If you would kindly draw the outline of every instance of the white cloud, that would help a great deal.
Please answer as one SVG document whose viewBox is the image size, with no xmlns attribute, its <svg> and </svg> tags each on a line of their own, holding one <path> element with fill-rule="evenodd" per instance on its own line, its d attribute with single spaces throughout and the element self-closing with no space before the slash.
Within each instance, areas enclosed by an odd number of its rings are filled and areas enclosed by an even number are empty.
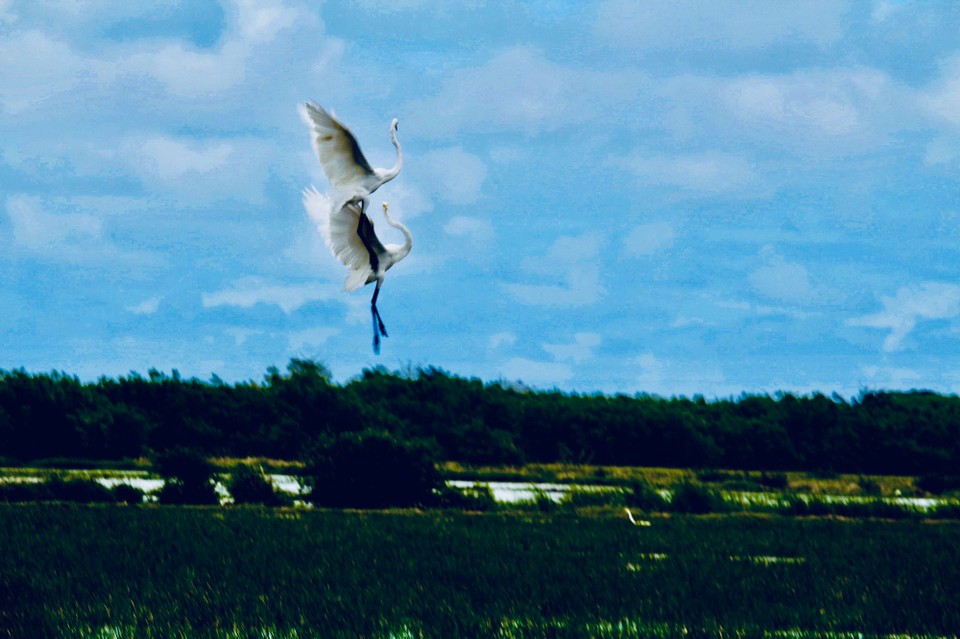
<svg viewBox="0 0 960 639">
<path fill-rule="evenodd" d="M 30 196 L 16 195 L 8 197 L 6 205 L 14 240 L 17 244 L 32 251 L 52 254 L 62 251 L 73 252 L 99 239 L 102 232 L 102 224 L 98 218 L 87 214 L 54 214 L 44 210 L 39 199 Z"/>
<path fill-rule="evenodd" d="M 162 298 L 160 297 L 154 297 L 147 299 L 138 304 L 126 307 L 129 312 L 140 315 L 151 315 L 157 312 Z"/>
<path fill-rule="evenodd" d="M 257 42 L 265 42 L 273 40 L 280 32 L 295 25 L 303 16 L 300 10 L 286 6 L 282 0 L 233 0 L 238 10 L 238 23 L 241 36 L 246 40 Z"/>
<path fill-rule="evenodd" d="M 556 307 L 576 307 L 590 305 L 597 301 L 604 290 L 600 281 L 599 268 L 594 266 L 588 266 L 582 269 L 569 271 L 566 277 L 566 283 L 562 285 L 505 284 L 506 290 L 517 299 L 526 304 Z"/>
<path fill-rule="evenodd" d="M 664 377 L 666 369 L 665 365 L 651 353 L 647 353 L 639 356 L 634 360 L 640 370 L 637 376 L 637 380 L 639 387 L 647 392 L 654 393 L 658 392 L 664 386 Z"/>
<path fill-rule="evenodd" d="M 894 297 L 882 296 L 883 311 L 875 314 L 849 320 L 847 324 L 853 326 L 861 326 L 880 329 L 886 329 L 890 331 L 883 343 L 883 349 L 886 353 L 901 350 L 905 338 L 912 332 L 919 320 L 940 320 L 951 319 L 960 315 L 960 286 L 956 285 L 936 282 L 927 282 L 916 286 L 899 288 Z"/>
<path fill-rule="evenodd" d="M 636 386 L 642 392 L 668 397 L 672 396 L 715 395 L 719 396 L 726 392 L 741 392 L 743 388 L 731 388 L 726 381 L 721 368 L 714 364 L 699 358 L 695 358 L 689 361 L 665 360 L 649 352 L 638 355 L 631 363 L 636 366 Z"/>
<path fill-rule="evenodd" d="M 330 327 L 319 327 L 288 333 L 288 347 L 295 352 L 309 346 L 323 346 L 332 337 L 338 335 L 341 331 L 338 329 Z"/>
<path fill-rule="evenodd" d="M 866 380 L 861 380 L 861 385 L 873 389 L 903 390 L 915 387 L 921 376 L 916 370 L 910 368 L 868 365 L 860 369 Z"/>
<path fill-rule="evenodd" d="M 809 276 L 806 268 L 800 264 L 788 262 L 784 257 L 778 254 L 772 246 L 766 245 L 759 253 L 765 264 L 754 271 L 748 276 L 748 281 L 755 291 L 766 297 L 789 303 L 801 303 L 809 301 L 814 296 L 814 290 L 809 280 Z"/>
<path fill-rule="evenodd" d="M 479 157 L 464 150 L 460 147 L 452 147 L 427 152 L 417 160 L 416 173 L 412 173 L 427 191 L 435 195 L 440 201 L 458 205 L 475 203 L 480 194 L 481 188 L 487 174 L 487 168 Z"/>
<path fill-rule="evenodd" d="M 570 366 L 564 363 L 537 361 L 525 358 L 512 358 L 504 364 L 500 375 L 509 380 L 518 380 L 528 385 L 539 387 L 551 387 L 560 385 L 573 377 L 573 372 Z"/>
<path fill-rule="evenodd" d="M 698 51 L 706 49 L 754 49 L 782 43 L 808 42 L 822 48 L 838 40 L 843 34 L 842 19 L 848 5 L 840 0 L 826 0 L 815 3 L 772 3 L 765 0 L 744 0 L 734 3 L 720 3 L 710 0 L 647 0 L 643 2 L 628 0 L 608 0 L 600 5 L 593 28 L 600 42 L 633 49 L 669 49 L 673 51 Z"/>
<path fill-rule="evenodd" d="M 704 326 L 708 324 L 706 320 L 700 317 L 695 317 L 679 316 L 672 320 L 669 326 L 672 328 L 685 328 L 693 326 Z"/>
<path fill-rule="evenodd" d="M 263 331 L 256 329 L 252 329 L 237 327 L 231 327 L 224 330 L 224 333 L 234 338 L 236 345 L 241 346 L 245 344 L 250 337 L 257 335 L 262 335 Z"/>
<path fill-rule="evenodd" d="M 17 15 L 11 10 L 12 0 L 0 0 L 0 24 L 10 24 L 17 21 Z"/>
<path fill-rule="evenodd" d="M 794 307 L 765 305 L 752 303 L 744 301 L 720 300 L 714 304 L 718 308 L 736 311 L 740 311 L 744 314 L 753 314 L 761 316 L 784 316 L 796 319 L 805 319 L 810 316 L 808 313 L 798 310 Z"/>
<path fill-rule="evenodd" d="M 528 161 L 530 155 L 530 151 L 527 147 L 511 146 L 498 146 L 490 149 L 488 153 L 491 160 L 498 164 L 511 164 Z"/>
<path fill-rule="evenodd" d="M 406 110 L 415 115 L 413 127 L 421 136 L 446 137 L 465 130 L 475 134 L 485 132 L 519 132 L 529 136 L 583 123 L 601 127 L 601 121 L 631 106 L 639 90 L 640 76 L 632 71 L 601 71 L 566 67 L 548 60 L 541 51 L 530 47 L 516 46 L 501 51 L 480 67 L 458 69 L 447 76 L 439 93 L 433 97 L 417 101 Z"/>
<path fill-rule="evenodd" d="M 945 136 L 941 136 L 931 141 L 927 144 L 926 151 L 924 155 L 924 163 L 929 166 L 945 165 L 949 165 L 955 162 L 960 156 L 960 139 Z"/>
<path fill-rule="evenodd" d="M 544 344 L 543 349 L 552 355 L 559 361 L 571 361 L 575 363 L 580 363 L 588 360 L 594 358 L 594 349 L 599 346 L 602 340 L 600 334 L 589 332 L 579 332 L 574 335 L 574 342 L 562 344 Z"/>
<path fill-rule="evenodd" d="M 674 230 L 670 224 L 663 222 L 654 222 L 636 226 L 624 238 L 624 248 L 627 255 L 633 257 L 647 257 L 669 248 L 673 245 L 675 237 Z"/>
<path fill-rule="evenodd" d="M 491 223 L 487 220 L 472 217 L 462 216 L 457 216 L 452 218 L 444 225 L 443 230 L 449 235 L 456 237 L 463 237 L 468 238 L 477 244 L 485 244 L 491 241 L 494 235 L 494 231 Z"/>
<path fill-rule="evenodd" d="M 203 145 L 194 142 L 180 141 L 164 137 L 153 137 L 145 140 L 138 144 L 132 140 L 127 142 L 142 160 L 143 166 L 164 180 L 176 180 L 188 173 L 204 174 L 224 167 L 233 153 L 233 147 L 227 142 L 213 142 Z"/>
<path fill-rule="evenodd" d="M 159 192 L 182 200 L 185 204 L 195 206 L 201 202 L 240 199 L 258 203 L 262 201 L 264 185 L 269 175 L 269 167 L 273 157 L 271 145 L 265 141 L 247 138 L 201 140 L 154 135 L 144 138 L 129 137 L 120 144 L 120 154 L 146 184 Z"/>
<path fill-rule="evenodd" d="M 738 135 L 788 146 L 795 149 L 846 154 L 883 144 L 888 133 L 910 125 L 915 110 L 913 97 L 908 89 L 895 84 L 887 74 L 875 69 L 857 67 L 826 70 L 803 70 L 788 74 L 753 74 L 719 82 L 716 89 L 718 101 L 742 125 L 736 128 Z"/>
<path fill-rule="evenodd" d="M 43 33 L 31 30 L 0 38 L 0 60 L 4 61 L 0 66 L 0 105 L 9 113 L 15 114 L 29 109 L 40 102 L 50 100 L 71 89 L 93 72 L 90 65 L 76 55 L 66 43 L 52 39 Z"/>
<path fill-rule="evenodd" d="M 236 85 L 244 79 L 249 51 L 247 47 L 236 42 L 227 42 L 215 51 L 197 50 L 181 42 L 172 42 L 151 51 L 133 54 L 119 62 L 123 72 L 130 75 L 151 77 L 163 84 L 170 93 L 176 96 L 195 99 L 222 92 Z"/>
<path fill-rule="evenodd" d="M 927 111 L 937 117 L 947 121 L 954 126 L 960 126 L 960 55 L 956 55 L 944 64 L 941 77 L 934 83 L 920 94 L 919 101 Z"/>
<path fill-rule="evenodd" d="M 155 266 L 160 263 L 158 256 L 150 252 L 126 249 L 116 244 L 105 230 L 103 220 L 100 216 L 88 213 L 75 212 L 77 206 L 75 201 L 71 199 L 56 203 L 55 209 L 49 202 L 33 196 L 14 194 L 6 198 L 6 211 L 9 222 L 8 246 L 6 252 L 11 254 L 26 253 L 50 263 L 65 263 L 116 267 Z M 60 212 L 65 209 L 71 212 Z"/>
<path fill-rule="evenodd" d="M 492 349 L 496 349 L 502 346 L 513 346 L 517 340 L 516 336 L 510 332 L 500 332 L 490 336 L 488 340 L 488 347 Z"/>
<path fill-rule="evenodd" d="M 871 20 L 875 23 L 883 22 L 899 13 L 906 8 L 908 3 L 898 0 L 876 0 L 871 13 Z"/>
<path fill-rule="evenodd" d="M 741 157 L 717 152 L 705 152 L 673 156 L 653 155 L 642 152 L 618 162 L 636 175 L 638 183 L 645 186 L 669 186 L 695 193 L 714 195 L 728 193 L 750 193 L 750 188 L 759 180 L 752 163 Z"/>
<path fill-rule="evenodd" d="M 278 306 L 287 316 L 309 302 L 330 299 L 335 293 L 332 285 L 312 283 L 295 285 L 276 284 L 259 277 L 246 277 L 232 283 L 228 288 L 215 292 L 202 294 L 201 298 L 204 308 L 223 306 L 235 306 L 243 308 L 251 308 L 258 304 L 272 304 Z"/>
<path fill-rule="evenodd" d="M 564 284 L 503 284 L 507 291 L 521 302 L 536 305 L 568 307 L 586 306 L 597 302 L 605 291 L 600 278 L 600 268 L 597 259 L 602 239 L 599 234 L 587 233 L 576 237 L 559 237 L 543 257 L 526 257 L 521 263 L 521 269 L 542 279 L 562 279 Z"/>
</svg>

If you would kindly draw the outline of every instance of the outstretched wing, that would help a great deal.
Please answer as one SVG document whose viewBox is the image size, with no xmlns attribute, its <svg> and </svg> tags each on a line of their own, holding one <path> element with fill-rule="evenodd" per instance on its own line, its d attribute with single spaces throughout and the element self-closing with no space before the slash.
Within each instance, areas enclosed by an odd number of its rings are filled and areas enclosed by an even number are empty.
<svg viewBox="0 0 960 639">
<path fill-rule="evenodd" d="M 374 171 L 365 158 L 353 134 L 333 116 L 316 103 L 308 102 L 300 110 L 301 116 L 311 129 L 314 147 L 324 172 L 333 187 L 339 189 L 346 188 L 369 177 L 374 175 Z"/>
<path fill-rule="evenodd" d="M 303 202 L 309 216 L 316 225 L 328 247 L 337 259 L 352 271 L 347 280 L 346 289 L 352 291 L 364 285 L 373 274 L 370 262 L 370 255 L 358 233 L 360 222 L 360 213 L 357 204 L 342 205 L 334 214 L 333 209 L 337 204 L 333 199 L 311 187 L 303 191 Z M 382 249 L 380 242 L 373 236 L 372 247 Z"/>
</svg>

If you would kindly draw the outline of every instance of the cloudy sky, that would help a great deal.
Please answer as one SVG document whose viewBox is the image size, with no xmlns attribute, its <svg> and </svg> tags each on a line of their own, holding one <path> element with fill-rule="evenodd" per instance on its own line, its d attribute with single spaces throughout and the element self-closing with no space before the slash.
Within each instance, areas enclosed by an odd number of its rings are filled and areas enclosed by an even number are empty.
<svg viewBox="0 0 960 639">
<path fill-rule="evenodd" d="M 457 374 L 566 390 L 720 396 L 776 390 L 854 394 L 865 388 L 960 390 L 960 3 L 880 0 L 795 2 L 666 0 L 397 2 L 262 0 L 110 2 L 0 0 L 0 368 L 57 369 L 88 379 L 157 369 L 231 381 L 261 378 L 267 368 L 300 356 L 321 360 L 343 382 L 370 366 L 437 366 Z M 390 333 L 378 358 L 371 353 L 370 288 L 343 293 L 344 270 L 328 252 L 299 201 L 302 187 L 328 188 L 296 106 L 309 98 L 333 109 L 352 128 L 373 166 L 393 166 L 388 124 L 396 116 L 406 163 L 400 176 L 375 194 L 415 235 L 414 252 L 389 273 L 378 304 Z M 402 239 L 377 216 L 378 231 L 392 242 Z"/>
</svg>

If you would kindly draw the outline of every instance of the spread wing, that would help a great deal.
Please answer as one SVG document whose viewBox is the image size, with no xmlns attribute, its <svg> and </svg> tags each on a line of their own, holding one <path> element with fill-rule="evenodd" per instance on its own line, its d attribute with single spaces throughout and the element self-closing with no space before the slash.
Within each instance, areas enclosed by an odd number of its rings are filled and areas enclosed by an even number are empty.
<svg viewBox="0 0 960 639">
<path fill-rule="evenodd" d="M 316 103 L 308 102 L 300 109 L 301 116 L 311 129 L 314 148 L 324 172 L 333 187 L 342 189 L 363 181 L 374 175 L 374 171 L 365 158 L 353 134 L 333 116 Z"/>
<path fill-rule="evenodd" d="M 337 206 L 333 199 L 313 188 L 303 190 L 303 202 L 309 216 L 316 225 L 326 244 L 337 259 L 352 271 L 347 280 L 347 290 L 354 290 L 364 285 L 373 274 L 370 262 L 370 255 L 357 232 L 360 221 L 359 207 L 355 204 L 342 205 L 336 213 L 332 212 L 333 207 Z M 375 251 L 384 249 L 374 235 L 372 245 Z"/>
</svg>

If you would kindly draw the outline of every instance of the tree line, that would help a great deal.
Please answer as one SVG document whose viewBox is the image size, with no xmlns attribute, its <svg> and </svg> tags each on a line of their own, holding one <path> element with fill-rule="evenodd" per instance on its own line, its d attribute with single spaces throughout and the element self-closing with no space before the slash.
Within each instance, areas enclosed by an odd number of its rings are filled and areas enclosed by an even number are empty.
<svg viewBox="0 0 960 639">
<path fill-rule="evenodd" d="M 459 377 L 433 367 L 403 372 L 369 368 L 348 383 L 336 384 L 322 363 L 293 358 L 284 371 L 270 367 L 262 380 L 228 384 L 215 377 L 208 381 L 155 371 L 87 382 L 61 372 L 32 374 L 22 370 L 0 371 L 0 455 L 10 464 L 53 458 L 116 460 L 156 455 L 172 449 L 190 449 L 212 456 L 260 456 L 302 460 L 319 442 L 365 431 L 381 432 L 398 441 L 417 441 L 428 447 L 436 458 L 481 465 L 563 462 L 620 465 L 903 474 L 955 473 L 960 464 L 960 397 L 923 391 L 862 393 L 857 398 L 779 393 L 707 401 L 702 398 L 585 394 L 532 390 L 519 385 Z"/>
</svg>

